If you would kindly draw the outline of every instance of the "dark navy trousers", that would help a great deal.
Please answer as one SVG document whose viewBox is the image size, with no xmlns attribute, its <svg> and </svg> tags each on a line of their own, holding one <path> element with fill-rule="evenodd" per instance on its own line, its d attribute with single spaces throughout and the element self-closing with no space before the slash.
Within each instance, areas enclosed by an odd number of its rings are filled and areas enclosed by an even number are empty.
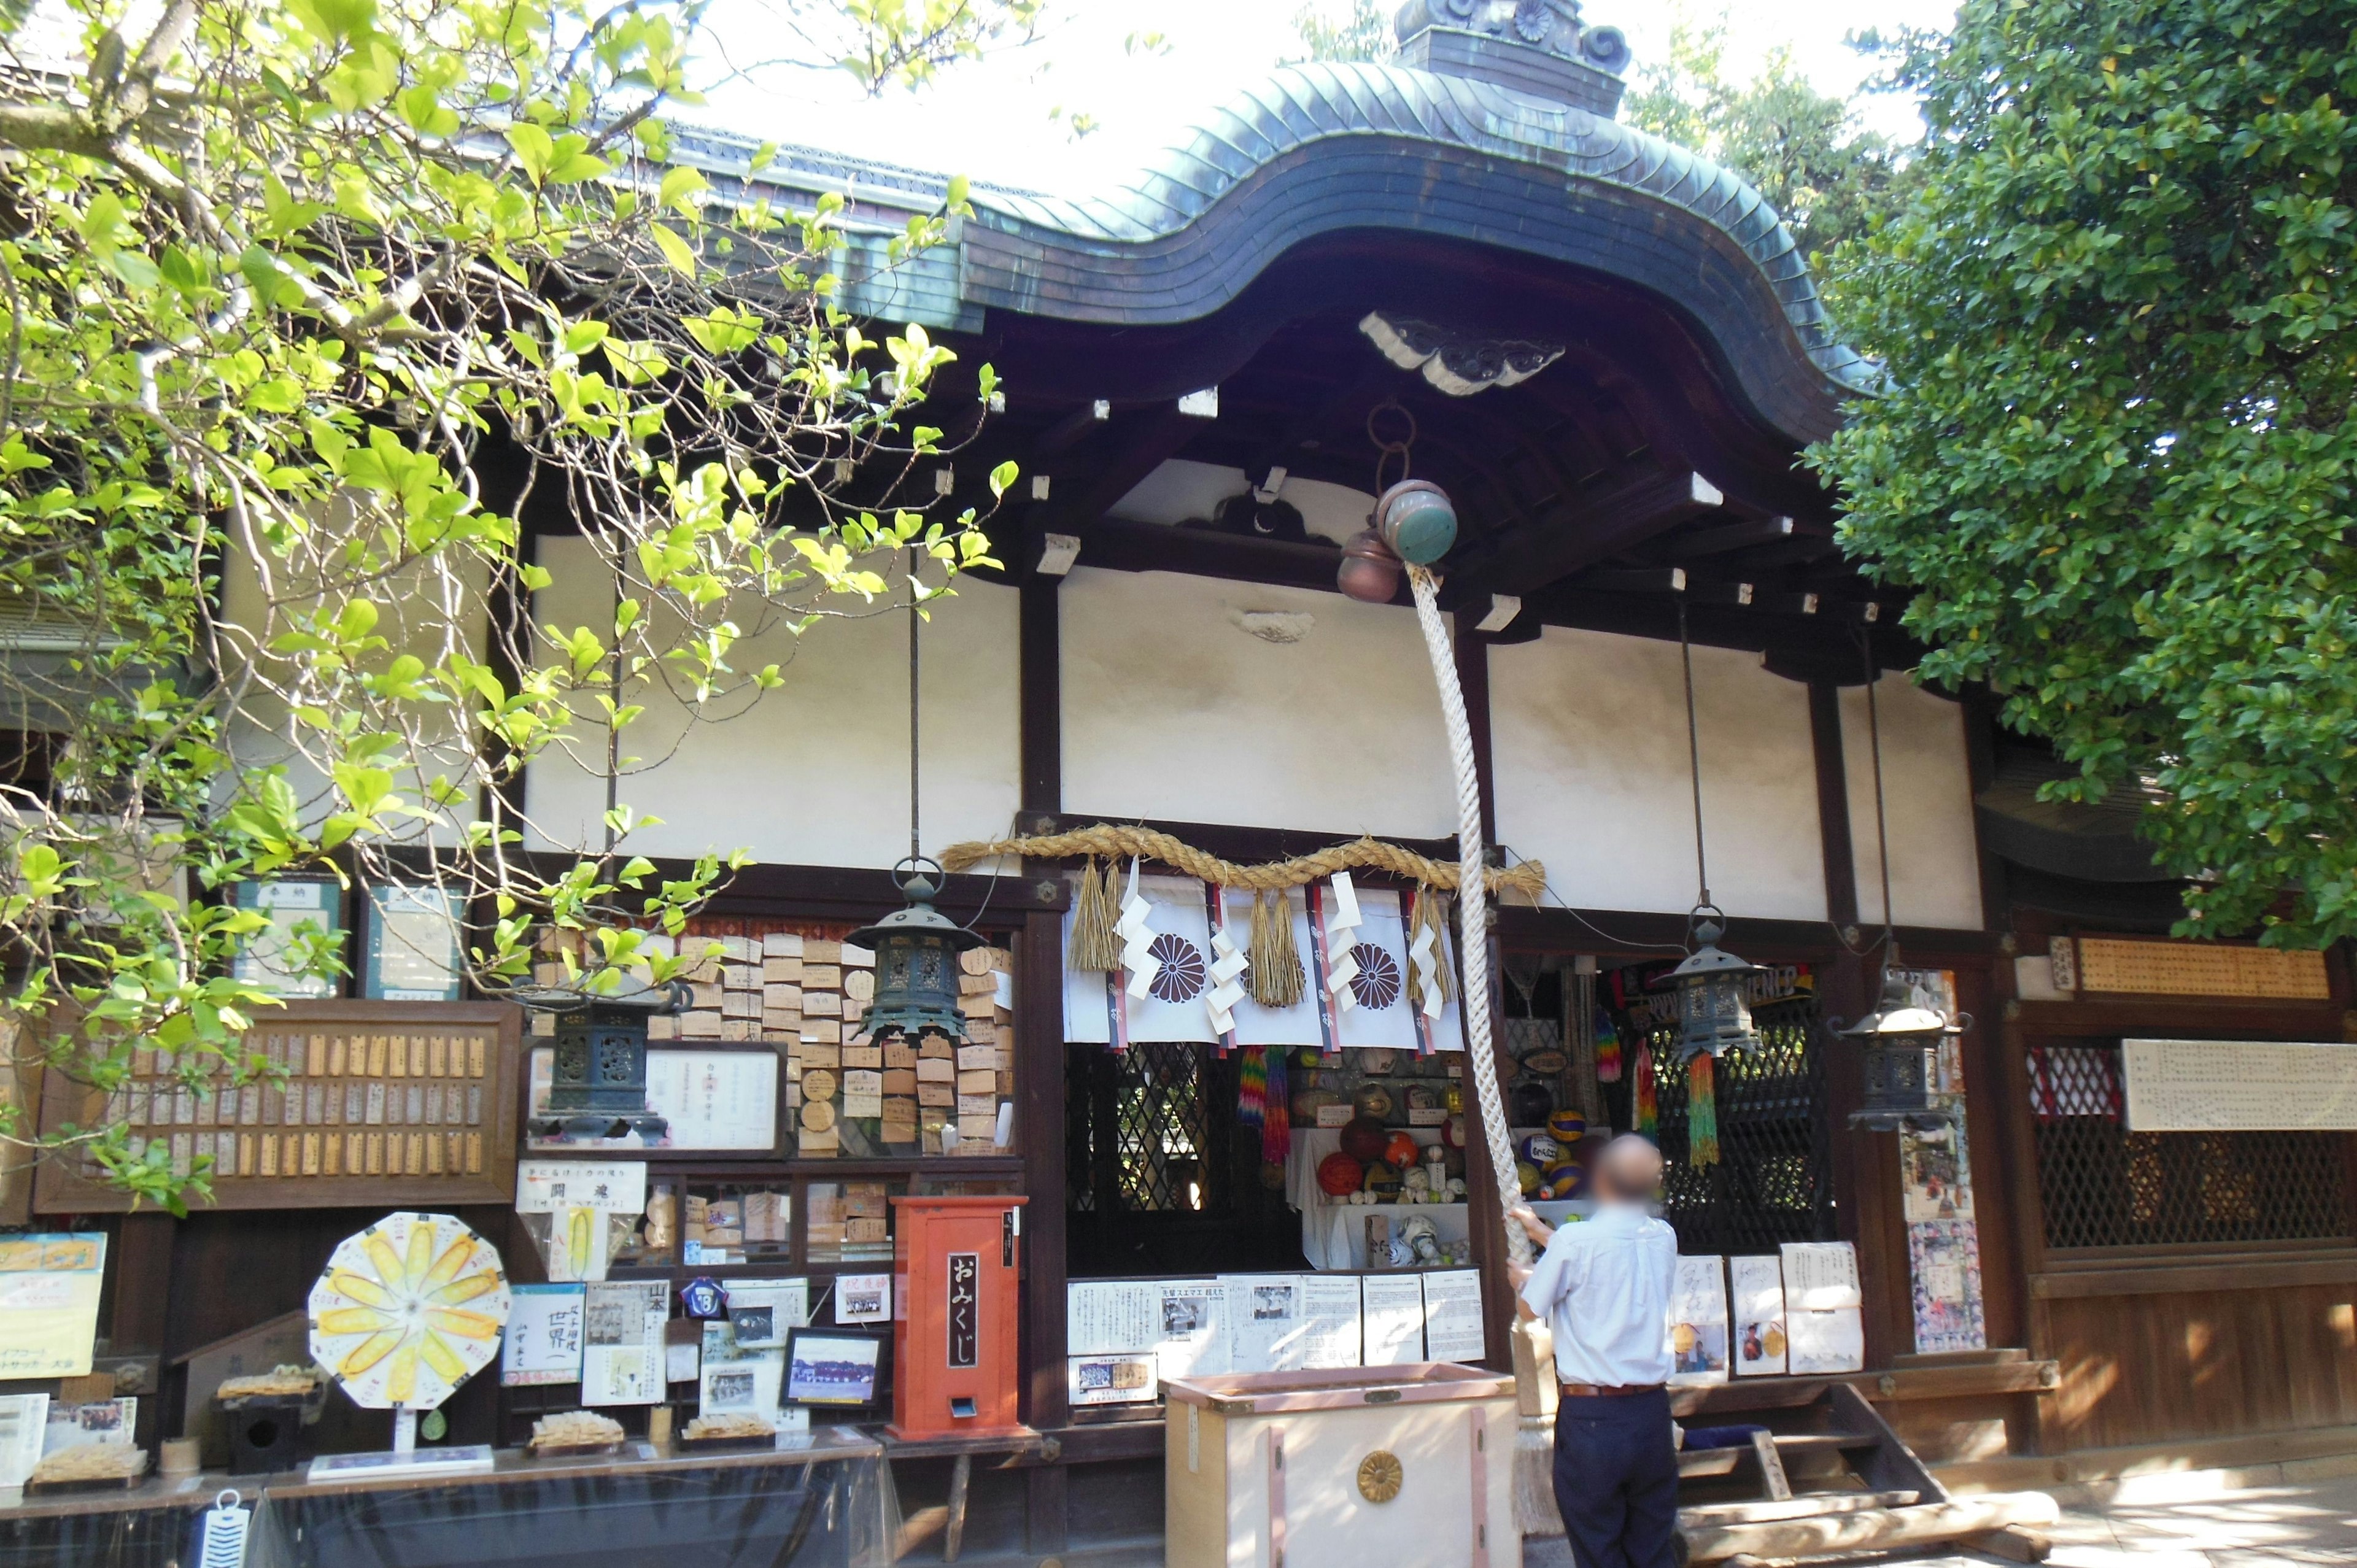
<svg viewBox="0 0 2357 1568">
<path fill-rule="evenodd" d="M 1673 1568 L 1678 1471 L 1671 1414 L 1665 1391 L 1618 1397 L 1565 1397 L 1558 1407 L 1553 1486 L 1577 1568 Z"/>
</svg>

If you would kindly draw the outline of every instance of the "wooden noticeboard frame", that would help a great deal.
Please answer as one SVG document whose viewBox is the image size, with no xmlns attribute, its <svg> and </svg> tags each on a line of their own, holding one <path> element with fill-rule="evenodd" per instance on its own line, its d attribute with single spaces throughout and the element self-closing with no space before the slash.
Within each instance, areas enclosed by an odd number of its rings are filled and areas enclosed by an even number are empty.
<svg viewBox="0 0 2357 1568">
<path fill-rule="evenodd" d="M 283 1069 L 236 1090 L 188 1097 L 186 1120 L 175 1083 L 142 1053 L 134 1080 L 114 1098 L 49 1069 L 42 1099 L 45 1133 L 131 1119 L 135 1140 L 188 1136 L 191 1148 L 233 1155 L 216 1168 L 210 1207 L 221 1210 L 506 1204 L 513 1200 L 522 1033 L 522 1010 L 507 1003 L 419 1003 L 321 999 L 296 1001 L 263 1012 L 247 1038 Z M 127 1211 L 131 1197 L 61 1156 L 45 1161 L 35 1182 L 33 1208 L 42 1214 Z"/>
</svg>

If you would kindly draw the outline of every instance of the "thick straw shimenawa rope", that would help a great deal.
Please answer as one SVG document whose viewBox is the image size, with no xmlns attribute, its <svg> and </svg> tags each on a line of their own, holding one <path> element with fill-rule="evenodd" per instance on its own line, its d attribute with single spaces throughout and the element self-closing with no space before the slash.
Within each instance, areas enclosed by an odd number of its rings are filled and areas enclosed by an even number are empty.
<svg viewBox="0 0 2357 1568">
<path fill-rule="evenodd" d="M 1427 569 L 1411 564 L 1408 569 L 1418 619 L 1435 674 L 1458 788 L 1463 894 L 1458 900 L 1462 1013 L 1468 1037 L 1468 1074 L 1471 1077 L 1501 1210 L 1511 1210 L 1523 1201 L 1491 1040 L 1489 943 L 1482 875 L 1484 851 L 1476 759 L 1451 641 L 1437 606 L 1437 581 Z M 1517 1323 L 1513 1334 L 1521 1421 L 1513 1458 L 1516 1527 L 1525 1534 L 1554 1534 L 1563 1528 L 1552 1494 L 1553 1448 L 1551 1428 L 1557 1389 L 1551 1343 L 1541 1325 Z M 1509 1258 L 1519 1267 L 1532 1262 L 1531 1240 L 1511 1218 L 1503 1223 Z"/>
<path fill-rule="evenodd" d="M 1299 857 L 1254 866 L 1239 865 L 1190 846 L 1170 834 L 1141 827 L 1099 824 L 1065 832 L 951 845 L 942 853 L 942 863 L 950 872 L 962 872 L 986 859 L 1010 855 L 1056 859 L 1082 856 L 1140 856 L 1163 863 L 1206 882 L 1254 892 L 1296 888 L 1340 871 L 1361 868 L 1383 871 L 1449 892 L 1459 888 L 1464 868 L 1368 837 Z M 1514 890 L 1536 900 L 1546 887 L 1544 864 L 1528 860 L 1510 868 L 1487 868 L 1486 882 L 1491 894 Z"/>
</svg>

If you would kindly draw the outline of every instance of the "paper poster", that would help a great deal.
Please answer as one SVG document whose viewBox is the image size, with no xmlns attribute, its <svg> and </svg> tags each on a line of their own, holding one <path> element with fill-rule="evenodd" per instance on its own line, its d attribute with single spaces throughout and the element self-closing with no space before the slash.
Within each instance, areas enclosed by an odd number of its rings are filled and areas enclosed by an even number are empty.
<svg viewBox="0 0 2357 1568">
<path fill-rule="evenodd" d="M 509 1319 L 502 1348 L 500 1380 L 503 1386 L 565 1384 L 581 1381 L 584 1352 L 583 1333 L 586 1291 L 581 1283 L 511 1284 Z"/>
<path fill-rule="evenodd" d="M 735 1280 L 726 1283 L 726 1316 L 737 1344 L 747 1349 L 782 1348 L 789 1330 L 808 1326 L 808 1280 L 803 1278 L 769 1280 Z"/>
<path fill-rule="evenodd" d="M 669 1282 L 605 1281 L 586 1284 L 582 1402 L 587 1406 L 660 1403 L 665 1394 L 664 1326 L 669 1315 Z"/>
<path fill-rule="evenodd" d="M 1975 1214 L 1968 1168 L 1959 1155 L 1962 1144 L 1960 1125 L 1949 1124 L 1924 1131 L 1903 1129 L 1899 1137 L 1905 1219 L 1910 1222 L 1974 1219 Z"/>
<path fill-rule="evenodd" d="M 740 1345 L 728 1321 L 712 1320 L 703 1325 L 698 1379 L 698 1412 L 700 1415 L 747 1414 L 775 1422 L 780 1412 L 784 1361 L 782 1348 L 754 1349 Z"/>
<path fill-rule="evenodd" d="M 1724 1258 L 1716 1255 L 1700 1257 L 1679 1256 L 1667 1316 L 1667 1343 L 1674 1359 L 1673 1386 L 1706 1386 L 1725 1382 L 1728 1376 L 1728 1312 L 1724 1283 Z"/>
<path fill-rule="evenodd" d="M 1297 1275 L 1262 1274 L 1222 1277 L 1227 1289 L 1226 1311 L 1230 1335 L 1230 1370 L 1240 1372 L 1289 1370 L 1303 1366 L 1307 1326 L 1303 1309 L 1303 1278 Z"/>
<path fill-rule="evenodd" d="M 1074 1281 L 1068 1283 L 1068 1354 L 1078 1356 L 1148 1350 L 1161 1338 L 1160 1292 L 1154 1282 L 1123 1280 Z"/>
<path fill-rule="evenodd" d="M 460 913 L 457 893 L 446 887 L 373 885 L 368 889 L 369 913 L 364 992 L 369 998 L 396 1001 L 455 1002 L 460 999 L 463 962 Z"/>
<path fill-rule="evenodd" d="M 1158 1337 L 1154 1346 L 1159 1375 L 1166 1380 L 1232 1370 L 1226 1319 L 1227 1286 L 1218 1280 L 1157 1282 Z"/>
<path fill-rule="evenodd" d="M 1782 1375 L 1787 1369 L 1787 1332 L 1784 1325 L 1785 1305 L 1780 1258 L 1774 1255 L 1730 1257 L 1727 1261 L 1732 1284 L 1733 1372 L 1738 1376 Z"/>
<path fill-rule="evenodd" d="M 0 1380 L 81 1376 L 90 1373 L 103 1273 L 104 1233 L 54 1233 L 16 1236 L 0 1240 Z"/>
<path fill-rule="evenodd" d="M 1352 1368 L 1361 1365 L 1361 1285 L 1358 1275 L 1318 1273 L 1303 1276 L 1304 1348 L 1300 1365 L 1307 1369 Z"/>
<path fill-rule="evenodd" d="M 1426 1360 L 1479 1363 L 1486 1356 L 1486 1338 L 1480 1275 L 1475 1270 L 1426 1273 L 1420 1275 L 1424 1297 L 1424 1325 Z"/>
<path fill-rule="evenodd" d="M 1816 1375 L 1865 1369 L 1862 1312 L 1855 1307 L 1818 1311 L 1795 1308 L 1788 1303 L 1789 1370 L 1795 1375 Z"/>
<path fill-rule="evenodd" d="M 1068 1398 L 1073 1407 L 1127 1403 L 1150 1402 L 1159 1396 L 1155 1356 L 1150 1352 L 1075 1356 L 1068 1362 Z"/>
<path fill-rule="evenodd" d="M 1976 1229 L 1972 1220 L 1931 1220 L 1910 1225 L 1909 1235 L 1915 1349 L 1920 1354 L 1986 1349 Z"/>
<path fill-rule="evenodd" d="M 891 1321 L 893 1277 L 888 1273 L 839 1275 L 834 1285 L 834 1322 L 838 1325 L 869 1324 Z"/>
<path fill-rule="evenodd" d="M 0 1395 L 0 1488 L 23 1487 L 42 1455 L 49 1396 L 45 1393 Z"/>
<path fill-rule="evenodd" d="M 1847 1242 L 1784 1243 L 1780 1251 L 1787 1305 L 1792 1310 L 1823 1311 L 1863 1306 L 1855 1249 Z"/>
<path fill-rule="evenodd" d="M 40 1452 L 43 1458 L 74 1448 L 94 1445 L 131 1446 L 136 1424 L 137 1398 L 128 1397 L 69 1405 L 53 1400 L 48 1404 Z"/>
<path fill-rule="evenodd" d="M 518 1162 L 515 1208 L 521 1214 L 555 1213 L 575 1208 L 633 1215 L 645 1211 L 648 1165 L 641 1160 L 587 1162 L 527 1158 Z"/>
<path fill-rule="evenodd" d="M 1395 1275 L 1369 1274 L 1361 1277 L 1362 1305 L 1363 1366 L 1383 1366 L 1405 1364 L 1424 1360 L 1424 1290 L 1420 1280 L 1414 1273 Z"/>
</svg>

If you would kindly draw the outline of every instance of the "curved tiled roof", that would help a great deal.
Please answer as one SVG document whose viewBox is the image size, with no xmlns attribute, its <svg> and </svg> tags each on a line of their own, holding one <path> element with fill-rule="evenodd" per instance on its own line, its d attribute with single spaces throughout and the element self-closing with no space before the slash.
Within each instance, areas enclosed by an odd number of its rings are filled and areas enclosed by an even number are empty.
<svg viewBox="0 0 2357 1568">
<path fill-rule="evenodd" d="M 1341 229 L 1390 228 L 1473 241 L 1579 265 L 1647 288 L 1681 308 L 1716 341 L 1749 401 L 1786 434 L 1804 442 L 1831 429 L 1840 398 L 1873 388 L 1876 368 L 1836 339 L 1793 240 L 1772 208 L 1743 180 L 1695 154 L 1588 113 L 1483 82 L 1394 66 L 1319 62 L 1284 69 L 1226 104 L 1136 174 L 1101 194 L 1060 197 L 975 187 L 976 221 L 963 228 L 961 293 L 971 303 L 1053 317 L 1129 322 L 1186 321 L 1219 309 L 1293 244 Z"/>
</svg>

